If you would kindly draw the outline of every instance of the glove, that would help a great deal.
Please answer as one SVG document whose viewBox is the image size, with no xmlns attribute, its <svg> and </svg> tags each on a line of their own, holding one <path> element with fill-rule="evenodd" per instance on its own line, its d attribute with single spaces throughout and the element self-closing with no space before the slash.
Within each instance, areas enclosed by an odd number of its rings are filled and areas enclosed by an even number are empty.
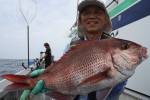
<svg viewBox="0 0 150 100">
<path fill-rule="evenodd" d="M 29 95 L 35 95 L 39 93 L 43 93 L 48 91 L 48 89 L 44 87 L 44 81 L 43 80 L 39 80 L 36 84 L 34 88 L 31 90 L 28 89 L 23 91 L 22 96 L 21 94 L 20 100 L 27 100 L 29 97 Z M 36 70 L 31 73 L 30 72 L 30 77 L 36 77 L 42 73 L 43 73 L 45 69 L 39 69 L 37 70 Z"/>
</svg>

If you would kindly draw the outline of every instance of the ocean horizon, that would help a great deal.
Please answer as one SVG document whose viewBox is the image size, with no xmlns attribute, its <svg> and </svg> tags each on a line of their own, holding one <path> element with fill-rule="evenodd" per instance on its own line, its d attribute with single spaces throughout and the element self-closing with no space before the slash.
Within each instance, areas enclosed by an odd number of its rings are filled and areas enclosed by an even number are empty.
<svg viewBox="0 0 150 100">
<path fill-rule="evenodd" d="M 22 64 L 23 62 L 26 67 L 27 65 L 27 61 L 29 60 L 25 59 L 0 59 L 0 75 L 9 74 L 14 74 L 21 71 L 22 70 L 24 70 L 23 66 L 22 68 Z M 33 63 L 33 59 L 32 60 L 31 58 L 30 63 Z M 2 80 L 0 77 L 0 82 Z"/>
</svg>

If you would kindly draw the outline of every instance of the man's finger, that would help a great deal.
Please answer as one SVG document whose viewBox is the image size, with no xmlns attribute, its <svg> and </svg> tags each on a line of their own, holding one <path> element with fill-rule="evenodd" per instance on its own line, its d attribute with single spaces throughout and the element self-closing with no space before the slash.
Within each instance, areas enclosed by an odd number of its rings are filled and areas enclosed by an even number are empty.
<svg viewBox="0 0 150 100">
<path fill-rule="evenodd" d="M 27 100 L 28 97 L 29 99 L 30 92 L 32 91 L 28 90 L 24 90 L 20 98 L 20 100 Z"/>
<path fill-rule="evenodd" d="M 40 93 L 44 87 L 44 81 L 43 80 L 39 80 L 34 88 L 32 89 L 31 94 L 35 94 L 33 95 Z"/>
<path fill-rule="evenodd" d="M 44 72 L 45 69 L 38 69 L 36 70 L 35 70 L 32 72 L 30 74 L 31 77 L 35 77 L 39 75 Z"/>
</svg>

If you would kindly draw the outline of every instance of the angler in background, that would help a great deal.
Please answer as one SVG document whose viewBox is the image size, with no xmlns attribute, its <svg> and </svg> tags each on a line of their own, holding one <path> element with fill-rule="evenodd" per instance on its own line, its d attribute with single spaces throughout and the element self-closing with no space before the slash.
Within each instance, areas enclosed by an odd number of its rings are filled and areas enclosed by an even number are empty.
<svg viewBox="0 0 150 100">
<path fill-rule="evenodd" d="M 46 48 L 46 51 L 42 53 L 46 53 L 45 54 L 41 59 L 41 62 L 44 58 L 45 60 L 45 68 L 47 68 L 52 62 L 51 48 L 50 47 L 48 43 L 44 43 L 44 47 Z"/>
</svg>

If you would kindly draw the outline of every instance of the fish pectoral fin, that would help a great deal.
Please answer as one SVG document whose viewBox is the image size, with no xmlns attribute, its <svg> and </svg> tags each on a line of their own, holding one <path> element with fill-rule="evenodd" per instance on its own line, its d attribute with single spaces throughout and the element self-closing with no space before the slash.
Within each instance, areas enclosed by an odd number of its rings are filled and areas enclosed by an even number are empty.
<svg viewBox="0 0 150 100">
<path fill-rule="evenodd" d="M 108 76 L 108 70 L 110 69 L 106 70 L 103 72 L 101 72 L 95 75 L 88 78 L 84 80 L 78 85 L 79 87 L 84 85 L 89 86 L 87 85 L 91 86 L 91 84 L 94 84 L 103 80 L 104 78 L 105 80 Z"/>
<path fill-rule="evenodd" d="M 56 100 L 73 100 L 75 96 L 71 95 L 65 95 L 58 92 L 48 92 L 50 93 L 46 93 L 46 95 L 51 97 L 55 99 Z"/>
<path fill-rule="evenodd" d="M 107 88 L 100 91 L 97 91 L 96 95 L 97 99 L 98 100 L 106 100 L 112 89 L 113 88 Z"/>
</svg>

